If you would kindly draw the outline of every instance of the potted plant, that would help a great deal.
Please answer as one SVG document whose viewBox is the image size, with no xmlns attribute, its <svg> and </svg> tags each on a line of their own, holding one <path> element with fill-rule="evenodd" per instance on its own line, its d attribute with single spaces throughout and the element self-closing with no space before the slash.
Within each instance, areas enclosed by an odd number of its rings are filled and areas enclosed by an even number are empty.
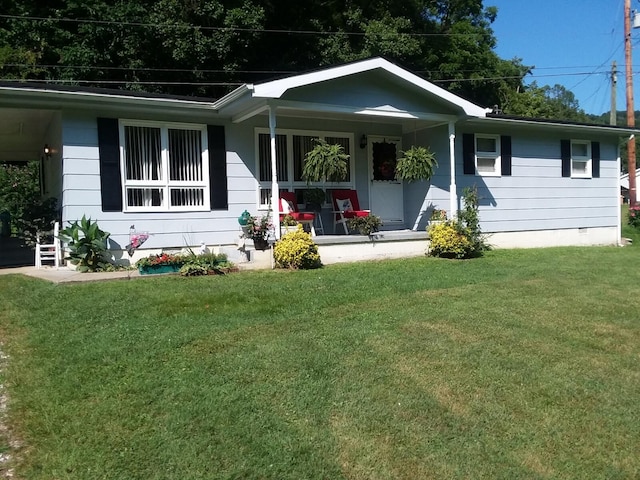
<svg viewBox="0 0 640 480">
<path fill-rule="evenodd" d="M 172 273 L 178 272 L 180 269 L 187 261 L 183 256 L 176 254 L 162 253 L 160 254 L 153 254 L 138 260 L 136 264 L 140 274 L 145 275 L 149 274 Z"/>
<path fill-rule="evenodd" d="M 432 212 L 430 219 L 430 224 L 437 224 L 445 222 L 447 219 L 447 214 L 446 210 L 440 209 L 434 209 Z"/>
<path fill-rule="evenodd" d="M 405 180 L 409 182 L 420 180 L 429 180 L 432 176 L 438 164 L 436 160 L 435 155 L 429 148 L 420 146 L 413 146 L 407 150 L 401 152 L 402 156 L 397 161 L 395 169 L 395 176 L 397 180 Z"/>
<path fill-rule="evenodd" d="M 362 235 L 370 235 L 375 232 L 379 231 L 380 227 L 382 226 L 382 222 L 379 216 L 370 214 L 366 216 L 350 218 L 347 222 L 347 225 L 350 230 L 356 230 Z"/>
<path fill-rule="evenodd" d="M 319 138 L 314 140 L 316 144 L 314 148 L 306 154 L 302 173 L 302 177 L 308 183 L 312 182 L 339 181 L 344 180 L 348 174 L 348 161 L 350 156 L 344 152 L 344 147 L 340 144 L 329 144 L 324 140 Z"/>
<path fill-rule="evenodd" d="M 270 217 L 270 211 L 268 213 L 262 216 L 251 216 L 248 220 L 246 225 L 242 227 L 245 238 L 250 238 L 253 242 L 256 250 L 266 250 L 268 247 L 268 238 L 274 227 Z"/>
<path fill-rule="evenodd" d="M 326 194 L 322 189 L 318 188 L 311 188 L 303 191 L 303 198 L 305 202 L 307 211 L 320 212 L 322 206 L 326 200 Z"/>
<path fill-rule="evenodd" d="M 281 232 L 282 234 L 297 230 L 297 228 L 298 222 L 294 219 L 292 215 L 288 214 L 287 214 L 283 216 L 281 223 Z"/>
</svg>

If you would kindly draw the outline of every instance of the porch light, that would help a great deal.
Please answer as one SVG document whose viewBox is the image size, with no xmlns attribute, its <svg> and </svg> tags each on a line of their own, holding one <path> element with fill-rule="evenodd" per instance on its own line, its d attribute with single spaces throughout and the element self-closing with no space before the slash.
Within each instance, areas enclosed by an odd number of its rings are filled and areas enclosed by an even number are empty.
<svg viewBox="0 0 640 480">
<path fill-rule="evenodd" d="M 363 149 L 367 147 L 367 138 L 365 134 L 363 134 L 360 140 L 360 148 Z"/>
<path fill-rule="evenodd" d="M 44 155 L 48 158 L 50 158 L 52 153 L 51 149 L 48 144 L 45 144 L 43 150 Z"/>
</svg>

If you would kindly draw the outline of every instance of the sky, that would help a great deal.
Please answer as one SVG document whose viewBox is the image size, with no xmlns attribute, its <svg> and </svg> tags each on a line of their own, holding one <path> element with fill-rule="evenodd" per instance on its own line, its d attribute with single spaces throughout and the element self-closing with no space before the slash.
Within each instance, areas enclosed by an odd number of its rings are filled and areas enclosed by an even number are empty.
<svg viewBox="0 0 640 480">
<path fill-rule="evenodd" d="M 624 40 L 624 0 L 484 0 L 485 7 L 498 6 L 498 16 L 492 27 L 497 40 L 496 53 L 503 59 L 521 58 L 524 65 L 535 66 L 531 74 L 524 79 L 527 84 L 534 80 L 540 85 L 552 85 L 559 84 L 572 91 L 578 100 L 581 108 L 588 113 L 599 114 L 609 111 L 611 103 L 611 64 L 614 59 L 617 63 L 617 110 L 626 110 Z M 634 98 L 635 110 L 640 110 L 640 90 L 636 72 L 640 72 L 640 28 L 632 29 L 632 60 L 634 75 Z M 631 0 L 631 9 L 640 10 L 640 0 Z"/>
</svg>

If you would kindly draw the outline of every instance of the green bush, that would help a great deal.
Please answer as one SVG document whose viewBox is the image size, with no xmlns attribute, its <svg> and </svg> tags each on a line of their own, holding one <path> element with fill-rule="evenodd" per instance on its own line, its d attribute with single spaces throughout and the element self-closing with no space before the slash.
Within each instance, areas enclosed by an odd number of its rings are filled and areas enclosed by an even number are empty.
<svg viewBox="0 0 640 480">
<path fill-rule="evenodd" d="M 281 268 L 302 269 L 312 269 L 321 267 L 321 261 L 318 252 L 317 246 L 313 241 L 310 234 L 304 232 L 300 224 L 297 230 L 286 234 L 274 245 L 274 257 L 277 267 Z"/>
<path fill-rule="evenodd" d="M 431 224 L 427 229 L 430 239 L 429 255 L 460 259 L 481 256 L 483 251 L 490 249 L 481 231 L 479 219 L 478 194 L 475 187 L 463 190 L 463 209 L 457 212 L 457 218 L 440 224 Z"/>
<path fill-rule="evenodd" d="M 363 217 L 354 217 L 347 220 L 347 225 L 350 230 L 356 230 L 362 235 L 370 235 L 375 232 L 379 231 L 380 227 L 383 225 L 380 217 L 370 214 Z"/>
<path fill-rule="evenodd" d="M 455 258 L 459 259 L 466 258 L 472 253 L 472 244 L 465 234 L 460 232 L 456 221 L 447 221 L 440 224 L 433 224 L 428 227 L 428 231 L 430 239 L 429 255 L 447 258 Z"/>
<path fill-rule="evenodd" d="M 82 272 L 93 271 L 104 271 L 111 262 L 110 256 L 108 254 L 107 243 L 110 233 L 101 230 L 98 226 L 97 222 L 92 222 L 90 218 L 88 219 L 83 215 L 82 220 L 72 222 L 68 227 L 60 231 L 60 238 L 67 243 L 70 253 L 66 258 Z"/>
<path fill-rule="evenodd" d="M 11 233 L 24 241 L 26 245 L 34 246 L 37 232 L 51 231 L 53 222 L 57 219 L 57 200 L 53 198 L 42 198 L 40 184 L 40 167 L 38 161 L 32 161 L 22 165 L 0 165 L 0 213 L 7 212 L 11 219 Z"/>
<path fill-rule="evenodd" d="M 180 268 L 179 273 L 182 276 L 199 276 L 208 275 L 208 270 L 203 266 L 196 263 L 187 263 Z"/>
</svg>

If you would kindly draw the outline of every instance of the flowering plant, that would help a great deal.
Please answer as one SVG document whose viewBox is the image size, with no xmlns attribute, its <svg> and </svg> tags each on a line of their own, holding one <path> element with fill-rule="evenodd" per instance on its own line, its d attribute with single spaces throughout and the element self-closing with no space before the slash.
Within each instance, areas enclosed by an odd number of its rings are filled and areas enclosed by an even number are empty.
<svg viewBox="0 0 640 480">
<path fill-rule="evenodd" d="M 637 206 L 630 207 L 628 213 L 628 224 L 636 228 L 640 228 L 640 206 L 636 205 Z"/>
<path fill-rule="evenodd" d="M 267 214 L 259 217 L 257 216 L 251 216 L 248 221 L 244 230 L 246 237 L 254 240 L 259 239 L 266 240 L 269 235 L 270 231 L 274 229 L 273 223 L 271 221 L 269 212 Z"/>
<path fill-rule="evenodd" d="M 188 261 L 181 255 L 173 254 L 161 253 L 163 254 L 153 254 L 143 258 L 139 259 L 136 263 L 136 267 L 146 267 L 164 265 L 172 265 L 181 266 Z"/>
<path fill-rule="evenodd" d="M 433 221 L 446 221 L 447 219 L 447 214 L 446 210 L 440 209 L 434 209 L 430 218 Z"/>
</svg>

